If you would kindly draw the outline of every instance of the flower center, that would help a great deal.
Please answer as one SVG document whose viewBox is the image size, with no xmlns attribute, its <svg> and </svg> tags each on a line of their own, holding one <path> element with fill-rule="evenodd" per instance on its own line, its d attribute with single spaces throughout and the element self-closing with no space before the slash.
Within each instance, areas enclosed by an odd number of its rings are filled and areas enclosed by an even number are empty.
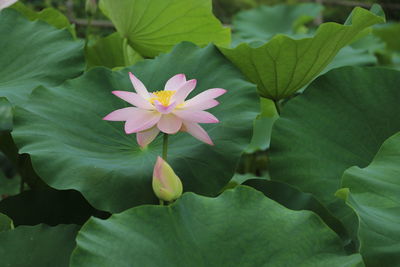
<svg viewBox="0 0 400 267">
<path fill-rule="evenodd" d="M 152 96 L 149 100 L 149 102 L 153 105 L 156 100 L 160 102 L 162 105 L 167 106 L 170 104 L 170 101 L 172 97 L 176 92 L 177 91 L 157 91 L 155 92 L 151 92 Z"/>
</svg>

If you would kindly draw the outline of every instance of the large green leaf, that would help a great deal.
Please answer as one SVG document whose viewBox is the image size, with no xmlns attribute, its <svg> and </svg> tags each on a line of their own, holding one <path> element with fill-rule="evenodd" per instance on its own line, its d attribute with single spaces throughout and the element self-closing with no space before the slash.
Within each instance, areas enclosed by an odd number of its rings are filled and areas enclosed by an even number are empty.
<svg viewBox="0 0 400 267">
<path fill-rule="evenodd" d="M 285 183 L 277 181 L 272 181 L 264 179 L 248 179 L 242 184 L 245 185 L 250 186 L 262 192 L 266 196 L 271 199 L 279 203 L 289 209 L 294 210 L 309 210 L 314 212 L 320 216 L 323 221 L 337 233 L 343 239 L 345 244 L 349 243 L 349 238 L 346 234 L 346 231 L 341 222 L 336 219 L 312 194 L 302 192 L 295 188 Z"/>
<path fill-rule="evenodd" d="M 338 192 L 347 193 L 346 200 L 348 205 L 352 207 L 357 213 L 360 222 L 359 227 L 360 251 L 368 266 L 400 266 L 400 233 L 399 229 L 400 223 L 400 132 L 386 140 L 370 165 L 363 169 L 355 166 L 345 171 L 342 182 L 342 186 L 346 188 Z"/>
<path fill-rule="evenodd" d="M 161 90 L 168 79 L 178 73 L 185 73 L 189 79 L 196 78 L 199 84 L 192 94 L 197 94 L 209 88 L 224 88 L 229 91 L 217 100 L 222 104 L 210 110 L 221 122 L 217 124 L 203 125 L 214 141 L 215 147 L 204 144 L 185 133 L 180 133 L 169 138 L 169 150 L 168 161 L 183 181 L 184 191 L 193 191 L 201 194 L 214 195 L 227 183 L 234 173 L 236 163 L 251 137 L 252 123 L 259 105 L 255 87 L 244 80 L 239 71 L 226 60 L 214 46 L 199 48 L 189 43 L 184 43 L 177 46 L 171 54 L 163 55 L 155 59 L 141 62 L 132 67 L 116 72 L 101 68 L 94 69 L 77 79 L 69 81 L 57 88 L 38 88 L 32 94 L 30 101 L 17 108 L 15 113 L 15 128 L 12 133 L 21 153 L 30 153 L 35 169 L 45 182 L 58 189 L 75 189 L 81 192 L 93 206 L 101 210 L 112 211 L 120 211 L 138 204 L 148 203 L 155 201 L 151 184 L 152 171 L 157 155 L 161 155 L 162 145 L 162 138 L 158 138 L 146 149 L 139 149 L 134 135 L 126 135 L 123 129 L 123 123 L 103 121 L 102 117 L 114 110 L 123 107 L 127 104 L 110 93 L 114 90 L 124 90 L 133 91 L 128 75 L 128 71 L 135 73 L 151 91 Z"/>
<path fill-rule="evenodd" d="M 290 36 L 294 36 L 299 33 L 303 33 L 306 31 L 305 24 L 311 21 L 320 14 L 323 8 L 322 5 L 314 3 L 302 3 L 304 4 L 290 5 L 284 4 L 272 6 L 261 6 L 257 8 L 246 11 L 239 12 L 235 17 L 232 23 L 233 28 L 235 32 L 234 37 L 239 39 L 243 39 L 247 41 L 267 41 L 277 34 L 285 34 Z"/>
<path fill-rule="evenodd" d="M 142 55 L 148 57 L 153 57 L 157 55 L 161 52 L 167 52 L 175 45 L 183 41 L 189 41 L 202 46 L 206 45 L 211 42 L 221 45 L 228 45 L 230 42 L 230 29 L 222 27 L 219 21 L 212 14 L 211 0 L 122 0 L 118 1 L 110 0 L 101 0 L 101 7 L 105 14 L 111 19 L 118 31 L 123 37 L 128 39 L 131 46 Z"/>
<path fill-rule="evenodd" d="M 71 257 L 71 267 L 92 266 L 247 266 L 325 266 L 363 266 L 360 254 L 346 255 L 342 248 L 340 239 L 314 214 L 308 211 L 293 211 L 285 208 L 253 189 L 241 186 L 233 190 L 226 191 L 217 198 L 208 198 L 189 193 L 185 195 L 174 204 L 167 207 L 153 206 L 144 206 L 130 209 L 107 220 L 90 219 L 83 227 L 77 237 L 77 246 Z"/>
<path fill-rule="evenodd" d="M 106 37 L 98 39 L 94 45 L 88 46 L 85 52 L 86 57 L 88 66 L 90 68 L 97 66 L 104 66 L 110 68 L 129 66 L 134 64 L 143 58 L 129 46 L 124 40 L 118 32 L 116 32 Z"/>
<path fill-rule="evenodd" d="M 5 96 L 13 103 L 23 100 L 33 89 L 39 85 L 43 85 L 50 86 L 59 84 L 68 79 L 78 76 L 82 71 L 84 67 L 83 60 L 83 43 L 79 41 L 74 41 L 69 33 L 65 30 L 58 30 L 51 26 L 41 21 L 30 22 L 16 11 L 9 9 L 5 9 L 0 12 L 0 35 L 7 38 L 0 38 L 0 96 Z"/>
<path fill-rule="evenodd" d="M 74 225 L 59 225 L 55 227 L 51 227 L 44 225 L 38 225 L 36 226 L 21 226 L 9 231 L 0 232 L 0 252 L 1 266 L 24 267 L 30 266 L 45 267 L 49 266 L 65 267 L 69 266 L 69 257 L 75 245 L 75 237 L 79 228 Z"/>
<path fill-rule="evenodd" d="M 243 43 L 235 48 L 225 48 L 221 47 L 220 49 L 247 77 L 251 81 L 257 84 L 260 95 L 271 99 L 278 100 L 290 96 L 314 79 L 332 60 L 341 48 L 350 43 L 356 35 L 368 27 L 377 23 L 382 23 L 384 19 L 364 9 L 358 7 L 354 9 L 345 25 L 341 25 L 336 23 L 325 23 L 320 26 L 313 37 L 300 39 L 293 39 L 285 35 L 278 35 L 273 38 L 267 43 L 258 47 L 253 47 L 247 43 Z"/>
<path fill-rule="evenodd" d="M 272 133 L 270 152 L 270 171 L 272 179 L 284 181 L 298 188 L 302 191 L 311 193 L 326 206 L 340 219 L 345 223 L 350 231 L 354 231 L 356 219 L 353 214 L 352 210 L 333 195 L 340 187 L 341 174 L 349 167 L 355 165 L 363 167 L 369 164 L 381 145 L 387 138 L 400 130 L 400 121 L 398 117 L 400 106 L 397 101 L 400 97 L 400 91 L 398 86 L 400 82 L 400 72 L 382 68 L 368 68 L 344 67 L 330 72 L 320 77 L 311 84 L 303 94 L 289 101 L 284 107 L 281 116 L 275 123 Z"/>
</svg>

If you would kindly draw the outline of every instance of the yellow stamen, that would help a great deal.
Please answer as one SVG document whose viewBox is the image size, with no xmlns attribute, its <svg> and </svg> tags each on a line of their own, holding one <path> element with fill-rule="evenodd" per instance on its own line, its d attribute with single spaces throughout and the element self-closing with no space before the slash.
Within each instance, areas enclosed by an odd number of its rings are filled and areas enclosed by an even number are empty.
<svg viewBox="0 0 400 267">
<path fill-rule="evenodd" d="M 162 105 L 167 106 L 170 104 L 170 101 L 172 97 L 176 92 L 177 91 L 157 91 L 155 92 L 151 92 L 152 96 L 149 100 L 149 102 L 153 105 L 156 100 L 160 102 Z"/>
</svg>

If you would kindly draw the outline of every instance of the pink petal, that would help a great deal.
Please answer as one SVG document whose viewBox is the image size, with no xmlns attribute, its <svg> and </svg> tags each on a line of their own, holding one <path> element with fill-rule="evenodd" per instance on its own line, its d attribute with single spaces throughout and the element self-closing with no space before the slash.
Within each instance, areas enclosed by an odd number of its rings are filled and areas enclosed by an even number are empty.
<svg viewBox="0 0 400 267">
<path fill-rule="evenodd" d="M 169 91 L 173 91 L 178 89 L 186 82 L 186 78 L 184 74 L 178 74 L 172 77 L 166 82 L 164 90 Z"/>
<path fill-rule="evenodd" d="M 189 121 L 199 123 L 218 123 L 219 121 L 215 116 L 208 112 L 199 110 L 174 110 L 173 113 L 182 119 L 186 121 Z"/>
<path fill-rule="evenodd" d="M 201 102 L 200 102 L 196 104 L 191 104 L 188 106 L 185 101 L 185 107 L 184 105 L 185 110 L 206 110 L 214 107 L 220 104 L 219 103 L 217 100 L 213 99 L 210 100 Z"/>
<path fill-rule="evenodd" d="M 157 136 L 160 131 L 159 130 L 157 127 L 153 127 L 145 131 L 139 132 L 138 132 L 136 136 L 138 144 L 142 147 L 144 147 L 151 143 Z"/>
<path fill-rule="evenodd" d="M 158 121 L 157 126 L 162 132 L 169 134 L 174 134 L 178 132 L 182 125 L 182 120 L 178 117 L 172 114 L 164 114 L 166 115 L 162 115 L 160 120 Z"/>
<path fill-rule="evenodd" d="M 171 101 L 173 101 L 177 103 L 177 105 L 181 104 L 191 92 L 195 89 L 197 81 L 194 79 L 188 81 L 179 88 L 173 97 Z"/>
<path fill-rule="evenodd" d="M 198 106 L 206 105 L 205 103 L 222 95 L 227 92 L 227 90 L 220 88 L 212 88 L 214 89 L 209 89 L 197 95 L 189 100 L 185 101 L 185 105 L 186 107 L 190 107 L 200 105 Z"/>
<path fill-rule="evenodd" d="M 16 2 L 18 1 L 16 0 L 4 0 L 0 1 L 0 10 L 6 8 L 10 6 Z"/>
<path fill-rule="evenodd" d="M 176 102 L 171 103 L 169 106 L 165 106 L 161 104 L 157 99 L 155 102 L 154 100 L 154 104 L 158 112 L 159 111 L 161 113 L 166 114 L 170 113 L 176 106 Z"/>
<path fill-rule="evenodd" d="M 112 112 L 103 118 L 103 120 L 112 121 L 125 121 L 135 116 L 135 115 L 138 110 L 138 108 L 132 107 L 126 107 L 128 108 L 124 108 L 116 110 Z"/>
<path fill-rule="evenodd" d="M 163 182 L 163 179 L 160 179 L 163 177 L 162 172 L 162 167 L 165 161 L 159 156 L 158 155 L 156 162 L 156 163 L 153 170 L 153 177 L 155 177 L 161 181 L 159 182 Z"/>
<path fill-rule="evenodd" d="M 159 112 L 155 111 L 150 111 L 139 109 L 135 112 L 135 115 L 127 120 L 125 124 L 125 132 L 128 134 L 144 131 L 154 126 L 160 119 L 161 115 Z"/>
<path fill-rule="evenodd" d="M 199 124 L 191 122 L 185 121 L 184 120 L 183 125 L 184 131 L 188 132 L 190 134 L 194 137 L 201 141 L 210 145 L 214 145 L 211 139 L 207 133 Z"/>
<path fill-rule="evenodd" d="M 135 90 L 139 95 L 146 99 L 150 97 L 150 96 L 146 88 L 141 81 L 130 72 L 129 73 L 130 79 Z"/>
<path fill-rule="evenodd" d="M 112 91 L 113 94 L 127 102 L 133 105 L 143 109 L 147 109 L 151 110 L 155 108 L 146 100 L 141 96 L 137 94 L 132 92 L 122 91 Z"/>
</svg>

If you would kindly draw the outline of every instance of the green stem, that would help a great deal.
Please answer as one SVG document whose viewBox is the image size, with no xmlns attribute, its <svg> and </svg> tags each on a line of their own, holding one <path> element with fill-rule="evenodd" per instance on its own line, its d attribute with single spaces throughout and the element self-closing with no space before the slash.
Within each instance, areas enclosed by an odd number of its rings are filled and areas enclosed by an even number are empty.
<svg viewBox="0 0 400 267">
<path fill-rule="evenodd" d="M 168 145 L 168 134 L 164 133 L 163 138 L 163 143 L 162 158 L 165 160 L 163 161 L 167 161 Z M 162 207 L 164 205 L 164 201 L 160 199 L 159 198 L 159 203 Z"/>
<path fill-rule="evenodd" d="M 163 139 L 163 143 L 162 158 L 166 161 L 167 161 L 168 145 L 168 134 L 164 133 Z"/>
<path fill-rule="evenodd" d="M 89 40 L 89 36 L 91 28 L 92 20 L 93 16 L 89 15 L 88 18 L 86 30 L 85 39 L 85 47 L 84 45 L 85 50 L 86 50 Z"/>
<path fill-rule="evenodd" d="M 280 103 L 279 105 L 279 100 L 273 100 L 273 101 L 275 105 L 276 110 L 279 116 L 281 114 Z"/>
</svg>

